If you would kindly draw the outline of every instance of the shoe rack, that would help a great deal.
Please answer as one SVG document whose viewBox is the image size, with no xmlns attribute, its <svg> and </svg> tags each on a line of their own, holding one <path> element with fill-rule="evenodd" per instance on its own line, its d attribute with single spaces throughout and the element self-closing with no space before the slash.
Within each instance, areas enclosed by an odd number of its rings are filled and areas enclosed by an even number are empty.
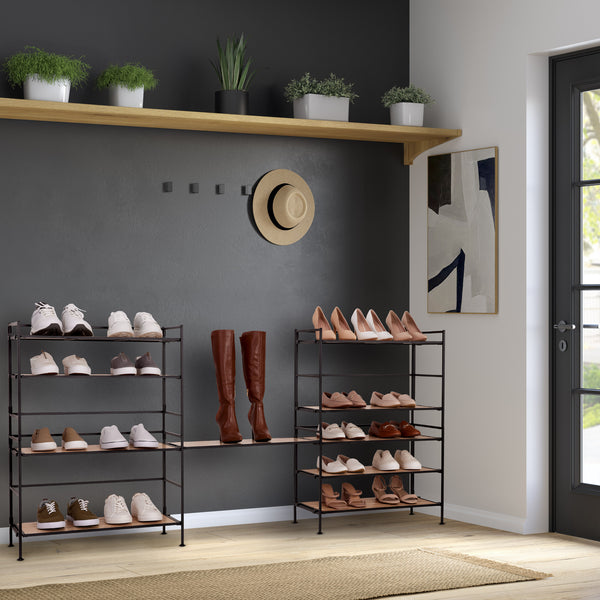
<svg viewBox="0 0 600 600">
<path fill-rule="evenodd" d="M 8 325 L 8 456 L 9 466 L 9 546 L 14 546 L 13 539 L 18 539 L 18 560 L 23 560 L 22 543 L 28 537 L 136 528 L 161 527 L 163 535 L 167 533 L 167 526 L 178 526 L 180 531 L 180 546 L 184 546 L 184 464 L 183 355 L 183 326 L 163 327 L 163 338 L 106 338 L 107 326 L 93 326 L 95 336 L 30 336 L 30 324 L 15 321 Z M 161 483 L 161 500 L 163 517 L 161 521 L 140 522 L 135 519 L 131 523 L 119 525 L 107 524 L 101 516 L 99 525 L 88 527 L 74 527 L 69 521 L 63 529 L 38 530 L 35 522 L 23 522 L 23 514 L 34 509 L 37 504 L 23 506 L 23 496 L 28 488 L 40 489 L 37 500 L 49 495 L 43 487 L 66 486 L 74 491 L 78 486 L 110 483 L 151 482 Z M 99 436 L 104 415 L 131 415 L 131 419 L 142 419 L 149 414 L 160 415 L 160 430 L 150 430 L 160 442 L 157 448 L 127 448 L 106 450 L 90 443 L 86 449 L 64 451 L 59 444 L 56 450 L 45 452 L 33 452 L 30 447 L 31 436 L 37 423 L 41 426 L 45 418 L 62 414 L 82 437 Z M 147 376 L 110 376 L 110 363 L 106 364 L 106 372 L 82 376 L 58 374 L 54 375 L 33 375 L 24 371 L 29 368 L 29 358 L 39 352 L 41 347 L 61 357 L 74 352 L 85 357 L 90 344 L 113 344 L 121 351 L 124 345 L 133 345 L 132 352 L 146 352 L 151 346 L 160 352 L 161 375 Z M 152 476 L 136 478 L 117 478 L 118 472 L 102 480 L 54 480 L 44 483 L 24 477 L 32 461 L 67 461 L 80 454 L 94 455 L 93 463 L 97 464 L 102 456 L 121 452 L 123 461 L 127 460 L 126 456 L 139 453 L 162 453 L 162 464 Z M 150 386 L 146 407 L 142 410 L 128 406 L 126 399 L 110 411 L 100 405 L 87 405 L 84 410 L 72 411 L 55 399 L 47 411 L 31 411 L 31 400 L 50 387 L 52 377 L 52 390 L 58 387 L 65 398 L 73 397 L 74 391 L 83 381 L 86 386 L 107 386 L 105 394 L 118 394 L 119 381 L 145 380 L 146 389 Z M 77 418 L 83 419 L 86 415 L 97 415 L 99 419 L 98 431 L 81 432 L 77 428 Z M 172 489 L 179 498 L 179 519 L 169 515 L 167 508 L 167 492 Z M 102 511 L 103 503 L 97 498 L 92 508 L 97 514 Z M 68 466 L 60 465 L 55 474 L 69 473 Z M 60 440 L 62 431 L 50 431 L 55 441 Z M 174 453 L 178 459 L 167 460 L 167 452 Z M 60 505 L 66 515 L 66 506 Z M 48 386 L 42 385 L 45 378 Z"/>
<path fill-rule="evenodd" d="M 314 339 L 318 329 L 295 330 L 294 381 L 294 420 L 295 436 L 299 441 L 294 448 L 294 523 L 297 523 L 297 508 L 306 510 L 318 516 L 318 535 L 323 532 L 322 516 L 327 514 L 371 510 L 409 509 L 411 515 L 416 507 L 440 507 L 440 524 L 444 524 L 444 414 L 445 392 L 445 330 L 422 332 L 427 335 L 427 341 L 359 341 Z M 353 457 L 353 449 L 367 448 L 371 457 L 376 449 L 406 449 L 419 460 L 418 447 L 422 444 L 436 443 L 439 448 L 439 463 L 434 466 L 423 466 L 418 470 L 380 471 L 365 463 L 365 472 L 333 474 L 326 473 L 315 467 L 317 456 L 327 455 L 333 459 L 338 453 Z M 408 380 L 409 394 L 416 402 L 415 408 L 383 408 L 369 405 L 369 397 L 362 395 L 368 406 L 362 408 L 330 408 L 322 406 L 322 392 L 349 391 L 360 381 L 361 386 L 369 386 L 377 391 L 382 378 L 398 380 L 398 387 Z M 416 504 L 391 505 L 379 503 L 375 497 L 369 497 L 373 476 L 382 475 L 387 479 L 389 475 L 400 474 L 408 484 L 406 491 L 413 494 L 415 490 L 415 477 L 439 475 L 439 493 L 436 499 L 419 498 Z M 330 422 L 350 421 L 367 432 L 371 421 L 406 420 L 422 431 L 420 436 L 409 438 L 381 438 L 368 435 L 363 439 L 324 440 L 316 433 L 323 420 Z M 385 348 L 384 352 L 392 353 L 392 361 L 400 367 L 394 372 L 367 371 L 350 369 L 346 372 L 332 372 L 327 365 L 331 363 L 331 354 L 341 350 L 339 346 L 352 347 L 359 361 L 376 346 Z M 350 481 L 362 490 L 367 505 L 363 508 L 348 507 L 334 510 L 323 503 L 321 493 L 324 484 L 337 484 L 338 490 L 343 481 Z M 438 347 L 439 370 L 428 372 L 420 370 L 418 360 L 420 352 L 431 346 Z M 309 477 L 316 480 L 316 487 L 313 498 L 300 498 L 301 479 Z M 310 466 L 299 465 L 299 443 L 311 443 L 316 450 L 310 452 Z M 425 379 L 439 380 L 439 392 L 421 398 L 421 382 Z M 299 367 L 303 352 L 312 353 L 312 363 L 317 367 Z M 436 415 L 425 423 L 417 422 L 425 412 Z M 406 389 L 395 389 L 403 394 Z M 307 385 L 312 380 L 312 389 Z"/>
</svg>

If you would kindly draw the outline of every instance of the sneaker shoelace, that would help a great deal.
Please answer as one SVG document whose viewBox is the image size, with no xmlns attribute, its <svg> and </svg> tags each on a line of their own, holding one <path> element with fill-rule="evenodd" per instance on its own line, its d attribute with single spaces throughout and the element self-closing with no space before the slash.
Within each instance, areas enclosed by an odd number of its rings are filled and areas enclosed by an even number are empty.
<svg viewBox="0 0 600 600">
<path fill-rule="evenodd" d="M 138 318 L 138 320 L 142 323 L 148 322 L 150 321 L 154 321 L 154 319 L 150 313 L 139 313 Z"/>
<path fill-rule="evenodd" d="M 121 496 L 116 497 L 115 505 L 115 509 L 120 510 L 128 511 L 127 506 L 124 500 Z"/>
<path fill-rule="evenodd" d="M 72 315 L 77 318 L 83 319 L 84 314 L 86 311 L 82 309 L 80 309 L 76 306 L 73 304 L 68 304 L 70 305 L 65 306 L 62 312 L 66 312 Z"/>
<path fill-rule="evenodd" d="M 80 498 L 77 500 L 81 510 L 87 512 L 88 510 L 88 508 L 89 500 L 85 500 Z"/>
<path fill-rule="evenodd" d="M 54 316 L 56 315 L 54 307 L 44 302 L 37 302 L 35 303 L 36 309 L 41 315 L 46 316 Z"/>
<path fill-rule="evenodd" d="M 145 493 L 144 498 L 144 503 L 147 508 L 151 509 L 158 510 L 156 507 L 147 495 Z"/>
<path fill-rule="evenodd" d="M 45 504 L 47 511 L 49 515 L 53 514 L 57 510 L 55 501 L 47 501 L 49 502 L 45 502 Z"/>
</svg>

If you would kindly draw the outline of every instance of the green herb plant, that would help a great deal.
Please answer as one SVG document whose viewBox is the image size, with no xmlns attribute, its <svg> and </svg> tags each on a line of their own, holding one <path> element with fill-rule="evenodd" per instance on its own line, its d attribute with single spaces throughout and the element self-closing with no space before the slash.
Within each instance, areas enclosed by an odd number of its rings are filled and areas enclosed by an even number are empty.
<svg viewBox="0 0 600 600">
<path fill-rule="evenodd" d="M 293 79 L 288 83 L 284 89 L 284 96 L 287 101 L 291 102 L 307 94 L 317 94 L 329 96 L 349 98 L 351 103 L 359 97 L 353 90 L 354 83 L 346 83 L 344 79 L 332 73 L 325 79 L 319 80 L 307 72 L 298 79 Z"/>
<path fill-rule="evenodd" d="M 134 90 L 142 87 L 146 90 L 154 89 L 159 84 L 152 71 L 139 64 L 127 63 L 122 66 L 116 65 L 111 65 L 101 73 L 97 80 L 97 88 L 102 89 L 111 86 L 121 86 L 130 90 Z"/>
<path fill-rule="evenodd" d="M 407 87 L 393 87 L 384 93 L 381 99 L 382 103 L 386 108 L 393 104 L 401 102 L 427 104 L 434 102 L 432 97 L 422 89 L 411 84 Z"/>
<path fill-rule="evenodd" d="M 11 56 L 4 62 L 3 67 L 6 73 L 9 84 L 13 87 L 23 84 L 28 76 L 37 75 L 40 79 L 49 83 L 53 83 L 61 79 L 68 79 L 72 87 L 76 87 L 86 80 L 90 66 L 80 59 L 47 52 L 34 46 L 26 46 L 24 51 Z"/>
<path fill-rule="evenodd" d="M 245 54 L 246 50 L 246 43 L 243 32 L 239 38 L 227 38 L 224 49 L 217 37 L 218 60 L 218 64 L 210 61 L 220 81 L 222 90 L 235 90 L 246 91 L 255 73 L 249 70 L 252 62 L 250 58 L 246 60 Z"/>
</svg>

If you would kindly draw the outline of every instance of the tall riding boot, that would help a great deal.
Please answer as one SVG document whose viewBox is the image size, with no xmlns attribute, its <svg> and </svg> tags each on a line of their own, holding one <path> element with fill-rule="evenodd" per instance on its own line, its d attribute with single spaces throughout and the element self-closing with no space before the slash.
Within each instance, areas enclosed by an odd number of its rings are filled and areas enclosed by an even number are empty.
<svg viewBox="0 0 600 600">
<path fill-rule="evenodd" d="M 220 406 L 216 416 L 216 420 L 220 428 L 220 440 L 227 443 L 238 442 L 242 440 L 237 423 L 235 409 L 235 339 L 233 330 L 215 330 L 211 334 L 212 349 L 216 372 L 217 387 Z"/>
<path fill-rule="evenodd" d="M 252 331 L 244 332 L 240 338 L 244 376 L 246 384 L 248 397 L 251 405 L 248 417 L 252 429 L 254 441 L 268 441 L 272 439 L 268 430 L 264 415 L 263 399 L 265 390 L 265 367 L 266 345 L 266 331 Z"/>
</svg>

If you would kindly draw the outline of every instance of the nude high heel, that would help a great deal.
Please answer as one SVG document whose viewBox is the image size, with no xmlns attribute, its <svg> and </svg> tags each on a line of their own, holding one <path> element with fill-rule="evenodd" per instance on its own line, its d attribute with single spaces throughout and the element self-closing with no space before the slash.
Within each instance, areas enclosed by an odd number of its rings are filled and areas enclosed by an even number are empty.
<svg viewBox="0 0 600 600">
<path fill-rule="evenodd" d="M 358 340 L 377 340 L 377 335 L 370 327 L 364 315 L 360 309 L 356 308 L 353 313 L 351 319 L 352 324 L 354 328 Z"/>
<path fill-rule="evenodd" d="M 390 480 L 389 487 L 399 499 L 401 503 L 408 504 L 416 504 L 418 501 L 418 496 L 409 493 L 404 489 L 402 478 L 398 475 L 393 475 Z"/>
<path fill-rule="evenodd" d="M 367 312 L 366 320 L 371 329 L 376 333 L 378 340 L 393 340 L 393 335 L 386 330 L 376 313 L 371 309 Z"/>
<path fill-rule="evenodd" d="M 408 341 L 412 340 L 412 335 L 407 331 L 398 315 L 391 309 L 388 313 L 386 320 L 386 323 L 395 341 Z"/>
<path fill-rule="evenodd" d="M 351 483 L 346 482 L 342 483 L 341 491 L 342 499 L 346 502 L 349 507 L 356 508 L 366 508 L 366 503 L 365 499 L 359 497 L 363 494 L 363 491 L 356 489 Z"/>
<path fill-rule="evenodd" d="M 348 323 L 344 317 L 340 309 L 336 306 L 331 315 L 331 321 L 333 328 L 337 334 L 339 340 L 356 340 L 356 335 L 351 329 Z"/>
<path fill-rule="evenodd" d="M 312 318 L 312 322 L 315 329 L 322 329 L 323 340 L 335 340 L 336 336 L 325 316 L 320 306 L 317 306 L 313 314 Z M 319 340 L 319 331 L 316 331 L 315 334 L 317 340 Z"/>
<path fill-rule="evenodd" d="M 408 331 L 411 335 L 414 341 L 423 341 L 427 340 L 427 336 L 423 334 L 419 328 L 411 315 L 406 310 L 403 314 L 401 321 L 403 325 Z"/>
<path fill-rule="evenodd" d="M 373 479 L 372 486 L 372 490 L 374 494 L 377 501 L 384 504 L 388 504 L 395 505 L 400 504 L 400 500 L 395 493 L 389 493 L 387 490 L 387 484 L 382 476 L 378 475 Z"/>
<path fill-rule="evenodd" d="M 338 499 L 340 495 L 338 492 L 334 492 L 332 486 L 329 484 L 322 484 L 321 489 L 321 494 L 322 504 L 327 507 L 335 510 L 344 509 L 348 507 L 347 503 L 343 500 Z"/>
</svg>

